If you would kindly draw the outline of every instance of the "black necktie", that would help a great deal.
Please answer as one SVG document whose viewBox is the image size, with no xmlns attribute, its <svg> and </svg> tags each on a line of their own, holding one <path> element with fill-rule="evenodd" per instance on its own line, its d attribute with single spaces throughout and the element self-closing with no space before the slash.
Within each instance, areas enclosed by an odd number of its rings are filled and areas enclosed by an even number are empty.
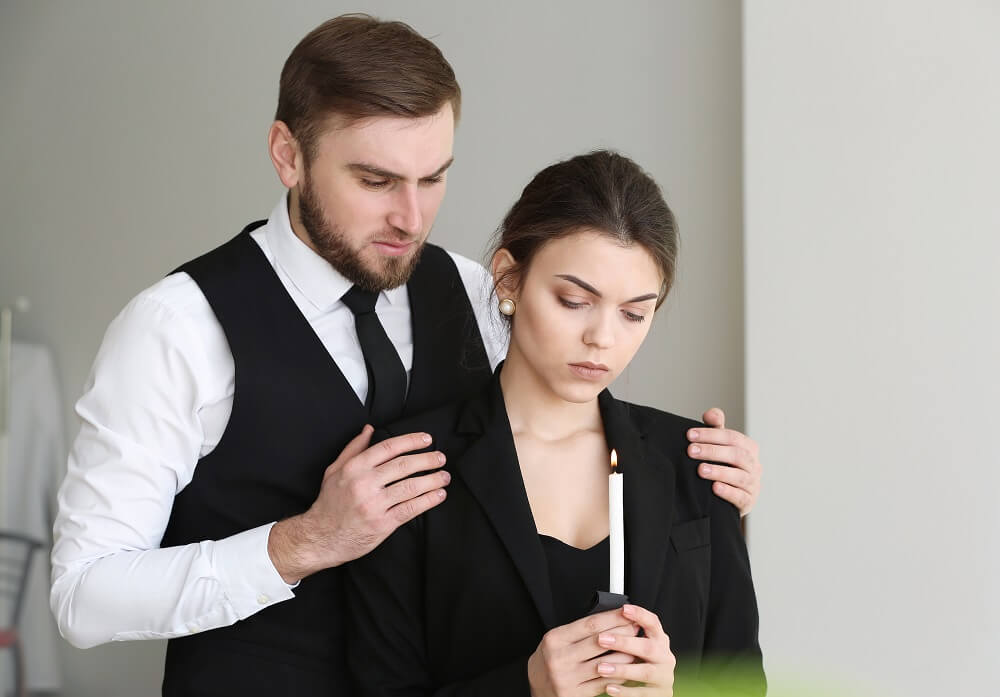
<svg viewBox="0 0 1000 697">
<path fill-rule="evenodd" d="M 404 367 L 395 348 L 388 337 L 374 310 L 378 294 L 362 289 L 355 285 L 341 299 L 354 315 L 357 333 L 364 356 L 369 378 L 368 396 L 366 402 L 374 426 L 388 425 L 402 413 L 406 392 L 406 375 Z"/>
</svg>

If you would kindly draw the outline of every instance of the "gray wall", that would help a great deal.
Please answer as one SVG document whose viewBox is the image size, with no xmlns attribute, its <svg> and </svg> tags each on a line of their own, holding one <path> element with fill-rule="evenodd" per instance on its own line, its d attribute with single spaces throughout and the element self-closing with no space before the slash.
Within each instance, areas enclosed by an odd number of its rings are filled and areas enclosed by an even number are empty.
<svg viewBox="0 0 1000 697">
<path fill-rule="evenodd" d="M 0 4 L 0 302 L 25 294 L 34 305 L 15 330 L 21 338 L 50 344 L 55 353 L 72 426 L 71 401 L 79 394 L 107 323 L 132 295 L 183 261 L 234 235 L 247 221 L 267 215 L 281 191 L 264 149 L 282 62 L 297 40 L 322 19 L 353 9 L 406 20 L 439 43 L 463 83 L 464 102 L 450 189 L 432 236 L 437 242 L 478 259 L 488 236 L 533 172 L 554 160 L 599 146 L 615 147 L 636 158 L 659 180 L 682 225 L 682 256 L 677 289 L 662 311 L 633 367 L 616 388 L 620 396 L 695 416 L 711 405 L 724 406 L 736 427 L 743 423 L 740 69 L 740 7 L 732 1 L 608 2 L 372 2 L 362 5 L 325 2 L 36 3 L 25 0 Z M 150 643 L 65 651 L 67 695 L 153 695 L 163 646 Z"/>
<path fill-rule="evenodd" d="M 770 681 L 778 689 L 803 682 L 796 694 L 881 695 L 888 697 L 985 697 L 1000 694 L 1000 517 L 996 503 L 1000 472 L 996 435 L 1000 406 L 1000 326 L 1000 222 L 997 165 L 1000 160 L 1000 4 L 970 0 L 960 2 L 751 0 L 745 3 L 747 350 L 747 425 L 765 446 L 765 491 L 752 522 L 751 541 Z"/>
</svg>

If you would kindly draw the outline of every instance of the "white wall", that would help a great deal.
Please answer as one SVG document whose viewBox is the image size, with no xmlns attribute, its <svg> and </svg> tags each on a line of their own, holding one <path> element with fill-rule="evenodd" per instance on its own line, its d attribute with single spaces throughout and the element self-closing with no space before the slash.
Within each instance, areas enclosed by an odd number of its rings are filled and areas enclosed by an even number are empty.
<svg viewBox="0 0 1000 697">
<path fill-rule="evenodd" d="M 1000 341 L 1000 185 L 1000 3 L 965 0 L 961 2 L 748 0 L 744 10 L 747 399 L 748 426 L 764 446 L 765 492 L 751 526 L 752 555 L 762 612 L 762 638 L 773 685 L 782 686 L 801 679 L 832 688 L 830 694 L 923 697 L 988 697 L 1000 694 L 1000 518 L 995 501 L 1000 482 L 997 436 Z"/>
<path fill-rule="evenodd" d="M 15 0 L 0 4 L 0 300 L 29 295 L 34 309 L 18 323 L 17 335 L 53 347 L 67 400 L 68 419 L 107 323 L 132 295 L 183 262 L 234 235 L 247 221 L 267 215 L 281 191 L 265 152 L 265 135 L 274 111 L 280 67 L 294 44 L 317 23 L 340 12 L 359 9 L 408 21 L 439 44 L 455 68 L 465 95 L 449 192 L 434 232 L 436 242 L 478 258 L 490 233 L 533 173 L 553 160 L 604 145 L 630 153 L 658 179 L 681 224 L 683 243 L 678 285 L 629 376 L 616 389 L 621 396 L 695 416 L 711 405 L 724 406 L 737 426 L 743 422 L 740 98 L 740 6 L 732 0 L 651 2 L 530 2 L 274 2 L 35 2 Z M 107 697 L 156 693 L 163 646 L 135 644 L 66 651 L 67 695 Z"/>
</svg>

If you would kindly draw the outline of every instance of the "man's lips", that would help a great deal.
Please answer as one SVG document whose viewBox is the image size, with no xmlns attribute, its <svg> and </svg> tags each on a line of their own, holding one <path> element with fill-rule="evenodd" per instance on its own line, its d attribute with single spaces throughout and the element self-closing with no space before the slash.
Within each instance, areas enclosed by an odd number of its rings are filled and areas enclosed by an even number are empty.
<svg viewBox="0 0 1000 697">
<path fill-rule="evenodd" d="M 405 254 L 414 247 L 415 242 L 411 241 L 384 241 L 376 240 L 372 243 L 380 253 L 391 256 L 400 256 Z"/>
</svg>

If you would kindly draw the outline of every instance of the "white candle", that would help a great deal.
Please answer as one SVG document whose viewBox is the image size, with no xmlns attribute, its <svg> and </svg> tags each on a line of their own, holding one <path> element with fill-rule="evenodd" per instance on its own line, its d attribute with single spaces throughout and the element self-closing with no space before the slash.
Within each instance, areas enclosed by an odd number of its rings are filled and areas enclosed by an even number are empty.
<svg viewBox="0 0 1000 697">
<path fill-rule="evenodd" d="M 625 554 L 624 535 L 623 500 L 623 476 L 618 470 L 616 450 L 611 451 L 611 462 L 612 472 L 609 476 L 610 567 L 610 592 L 624 595 L 624 558 Z"/>
</svg>

